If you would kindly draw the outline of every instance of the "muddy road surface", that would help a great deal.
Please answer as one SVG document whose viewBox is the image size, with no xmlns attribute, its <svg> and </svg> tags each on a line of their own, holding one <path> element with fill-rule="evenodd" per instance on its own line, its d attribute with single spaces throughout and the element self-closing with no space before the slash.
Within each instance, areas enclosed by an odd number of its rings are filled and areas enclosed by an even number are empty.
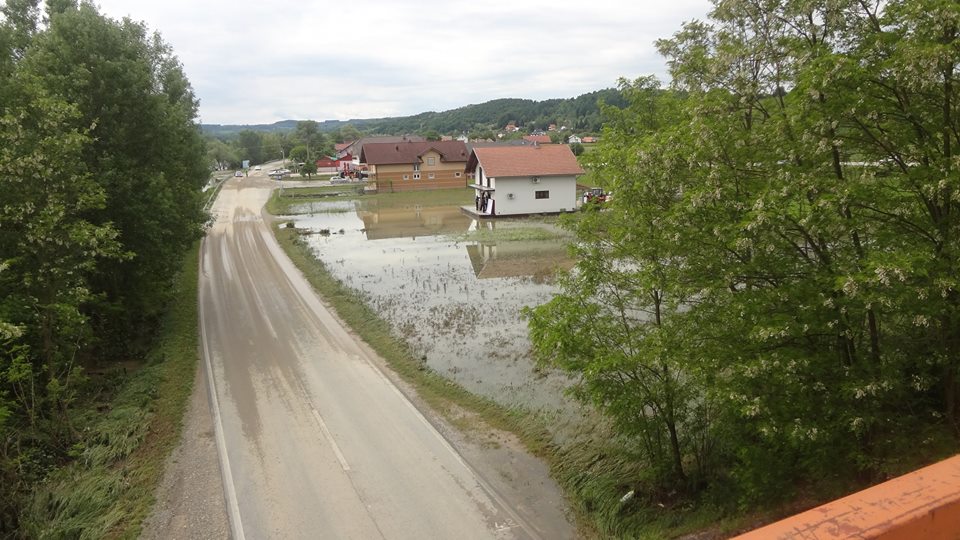
<svg viewBox="0 0 960 540">
<path fill-rule="evenodd" d="M 203 243 L 200 284 L 200 312 L 203 361 L 208 372 L 215 433 L 217 439 L 230 527 L 234 538 L 539 538 L 548 529 L 522 516 L 479 475 L 379 369 L 377 359 L 327 309 L 278 246 L 261 213 L 272 183 L 261 174 L 227 181 L 213 208 L 216 221 Z"/>
</svg>

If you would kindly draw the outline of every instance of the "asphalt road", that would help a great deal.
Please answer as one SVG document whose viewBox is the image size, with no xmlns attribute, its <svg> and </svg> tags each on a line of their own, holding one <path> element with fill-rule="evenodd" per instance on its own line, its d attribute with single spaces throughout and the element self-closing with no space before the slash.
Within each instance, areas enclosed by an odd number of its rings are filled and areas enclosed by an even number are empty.
<svg viewBox="0 0 960 540">
<path fill-rule="evenodd" d="M 212 210 L 217 220 L 203 243 L 200 285 L 200 311 L 203 360 L 208 370 L 214 421 L 231 530 L 235 538 L 458 538 L 529 538 L 537 536 L 468 465 L 426 419 L 381 372 L 365 347 L 328 311 L 277 244 L 260 213 L 272 183 L 261 174 L 227 181 Z"/>
</svg>

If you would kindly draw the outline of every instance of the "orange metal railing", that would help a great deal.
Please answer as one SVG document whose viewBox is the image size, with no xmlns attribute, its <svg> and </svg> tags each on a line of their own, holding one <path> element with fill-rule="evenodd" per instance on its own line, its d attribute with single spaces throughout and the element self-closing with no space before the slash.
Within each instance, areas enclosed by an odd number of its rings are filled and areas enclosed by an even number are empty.
<svg viewBox="0 0 960 540">
<path fill-rule="evenodd" d="M 960 539 L 960 455 L 954 457 L 761 528 L 737 537 L 737 540 L 784 539 L 822 540 L 829 539 L 935 540 Z"/>
</svg>

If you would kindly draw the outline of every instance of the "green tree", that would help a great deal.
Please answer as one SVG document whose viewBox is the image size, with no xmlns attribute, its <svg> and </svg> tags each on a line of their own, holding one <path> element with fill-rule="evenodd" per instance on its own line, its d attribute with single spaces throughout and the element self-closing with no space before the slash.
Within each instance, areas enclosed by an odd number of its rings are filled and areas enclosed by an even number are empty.
<svg viewBox="0 0 960 540">
<path fill-rule="evenodd" d="M 297 145 L 305 147 L 307 151 L 307 156 L 303 159 L 315 159 L 321 156 L 330 154 L 332 150 L 332 145 L 327 137 L 319 131 L 318 125 L 314 120 L 299 121 L 291 137 L 295 141 Z"/>
<path fill-rule="evenodd" d="M 308 161 L 309 151 L 306 145 L 301 144 L 293 148 L 290 152 L 289 157 L 297 163 L 304 162 Z"/>
<path fill-rule="evenodd" d="M 316 174 L 317 170 L 316 161 L 306 161 L 300 169 L 300 173 L 307 176 L 309 179 L 314 174 Z"/>
<path fill-rule="evenodd" d="M 661 258 L 673 248 L 650 241 L 647 233 L 657 227 L 654 216 L 671 203 L 671 197 L 655 191 L 662 185 L 650 186 L 643 195 L 629 194 L 621 205 L 631 207 L 631 212 L 586 212 L 571 225 L 579 240 L 574 246 L 579 267 L 559 282 L 564 293 L 529 313 L 532 340 L 542 362 L 582 375 L 577 395 L 610 414 L 621 432 L 635 438 L 650 466 L 652 489 L 667 485 L 691 487 L 703 472 L 684 464 L 690 456 L 697 456 L 696 464 L 703 464 L 707 457 L 700 439 L 704 413 L 694 399 L 699 378 L 686 362 L 684 338 L 690 331 L 681 317 L 673 317 L 680 301 L 667 293 L 672 289 L 667 261 Z M 642 79 L 621 85 L 634 99 L 627 111 L 609 110 L 610 140 L 595 159 L 601 175 L 611 182 L 634 172 L 637 138 L 649 136 L 675 117 L 674 97 L 658 92 L 656 80 Z"/>
<path fill-rule="evenodd" d="M 259 164 L 264 162 L 264 151 L 263 136 L 261 133 L 251 130 L 242 130 L 238 136 L 237 143 L 238 154 L 242 160 L 248 160 L 253 164 Z"/>
<path fill-rule="evenodd" d="M 746 505 L 792 495 L 791 486 L 824 487 L 819 478 L 853 482 L 884 475 L 908 454 L 918 461 L 935 456 L 957 432 L 958 307 L 958 249 L 960 218 L 956 164 L 958 98 L 954 70 L 960 57 L 956 36 L 960 7 L 952 2 L 925 1 L 871 5 L 859 2 L 801 3 L 752 0 L 717 2 L 709 23 L 693 22 L 657 45 L 670 64 L 673 94 L 684 97 L 675 115 L 645 80 L 620 87 L 628 107 L 609 107 L 601 144 L 584 159 L 615 195 L 608 212 L 584 213 L 577 225 L 578 270 L 562 281 L 562 295 L 531 314 L 531 334 L 543 360 L 582 374 L 584 395 L 610 414 L 622 431 L 648 448 L 653 425 L 672 450 L 673 477 L 700 477 L 694 486 L 726 486 Z M 669 461 L 655 444 L 644 453 L 654 471 Z M 671 408 L 677 434 L 674 444 L 669 421 Z"/>
<path fill-rule="evenodd" d="M 7 2 L 0 28 L 0 95 L 4 107 L 0 117 L 0 353 L 0 537 L 17 531 L 18 505 L 50 468 L 69 459 L 84 435 L 72 412 L 74 401 L 87 391 L 81 366 L 107 362 L 138 352 L 151 336 L 184 252 L 200 234 L 206 217 L 200 203 L 200 190 L 207 178 L 209 164 L 196 120 L 197 102 L 176 58 L 158 36 L 149 34 L 141 24 L 104 18 L 92 5 L 66 1 L 48 2 L 46 26 L 37 25 L 37 2 Z"/>
<path fill-rule="evenodd" d="M 362 133 L 353 125 L 349 123 L 340 128 L 340 134 L 341 140 L 338 142 L 349 142 L 354 141 L 362 137 Z"/>
<path fill-rule="evenodd" d="M 13 61 L 23 56 L 33 37 L 37 31 L 40 12 L 38 0 L 7 0 L 0 8 L 0 13 L 5 19 L 2 24 L 5 45 L 4 56 L 4 61 L 9 62 L 9 66 L 13 66 Z"/>
<path fill-rule="evenodd" d="M 200 204 L 200 190 L 209 175 L 203 141 L 196 124 L 197 102 L 179 64 L 167 45 L 140 24 L 127 20 L 118 23 L 102 16 L 92 5 L 84 4 L 52 16 L 48 30 L 39 35 L 22 61 L 22 69 L 53 93 L 78 106 L 77 129 L 89 128 L 93 142 L 82 161 L 106 193 L 107 205 L 92 218 L 96 223 L 112 223 L 118 231 L 125 251 L 137 254 L 131 258 L 99 265 L 93 287 L 103 294 L 96 318 L 104 346 L 125 346 L 131 335 L 148 330 L 163 307 L 170 278 L 178 270 L 183 251 L 200 235 L 205 218 Z"/>
<path fill-rule="evenodd" d="M 0 118 L 0 185 L 4 210 L 0 215 L 0 327 L 0 457 L 0 475 L 4 480 L 0 495 L 0 533 L 15 522 L 21 495 L 76 439 L 70 408 L 82 379 L 78 355 L 91 344 L 92 332 L 86 311 L 95 294 L 90 285 L 90 276 L 102 260 L 124 258 L 112 224 L 95 224 L 89 217 L 105 207 L 106 195 L 82 161 L 93 141 L 89 134 L 73 127 L 78 116 L 76 108 L 53 96 L 33 80 L 20 79 L 17 98 Z"/>
<path fill-rule="evenodd" d="M 574 142 L 569 144 L 570 149 L 575 156 L 579 156 L 583 154 L 585 150 L 583 144 L 578 142 Z"/>
<path fill-rule="evenodd" d="M 262 134 L 261 144 L 263 149 L 263 158 L 264 162 L 289 156 L 293 146 L 292 140 L 288 133 L 284 132 L 272 132 Z"/>
<path fill-rule="evenodd" d="M 212 139 L 207 142 L 207 160 L 216 170 L 225 170 L 231 168 L 237 168 L 240 164 L 240 160 L 236 151 L 233 147 L 218 139 Z"/>
</svg>

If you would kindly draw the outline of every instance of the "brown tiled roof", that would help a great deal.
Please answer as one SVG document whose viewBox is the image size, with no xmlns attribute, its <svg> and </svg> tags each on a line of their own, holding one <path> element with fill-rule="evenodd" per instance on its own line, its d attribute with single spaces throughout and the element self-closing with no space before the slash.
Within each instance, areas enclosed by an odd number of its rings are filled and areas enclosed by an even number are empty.
<svg viewBox="0 0 960 540">
<path fill-rule="evenodd" d="M 547 176 L 554 175 L 577 175 L 585 174 L 568 145 L 562 144 L 549 144 L 551 145 L 484 147 L 475 147 L 467 164 L 466 173 L 475 172 L 478 165 L 482 166 L 487 177 Z"/>
<path fill-rule="evenodd" d="M 441 160 L 445 162 L 466 162 L 468 158 L 466 147 L 462 141 L 428 141 L 422 142 L 373 143 L 364 144 L 360 158 L 361 162 L 373 165 L 400 164 L 410 164 L 420 161 L 421 156 L 432 149 L 441 154 Z"/>
<path fill-rule="evenodd" d="M 402 135 L 400 136 L 371 136 L 362 138 L 356 141 L 351 152 L 354 156 L 360 156 L 364 147 L 369 144 L 384 143 L 413 142 L 423 142 L 427 139 L 423 137 L 414 135 Z"/>
</svg>

